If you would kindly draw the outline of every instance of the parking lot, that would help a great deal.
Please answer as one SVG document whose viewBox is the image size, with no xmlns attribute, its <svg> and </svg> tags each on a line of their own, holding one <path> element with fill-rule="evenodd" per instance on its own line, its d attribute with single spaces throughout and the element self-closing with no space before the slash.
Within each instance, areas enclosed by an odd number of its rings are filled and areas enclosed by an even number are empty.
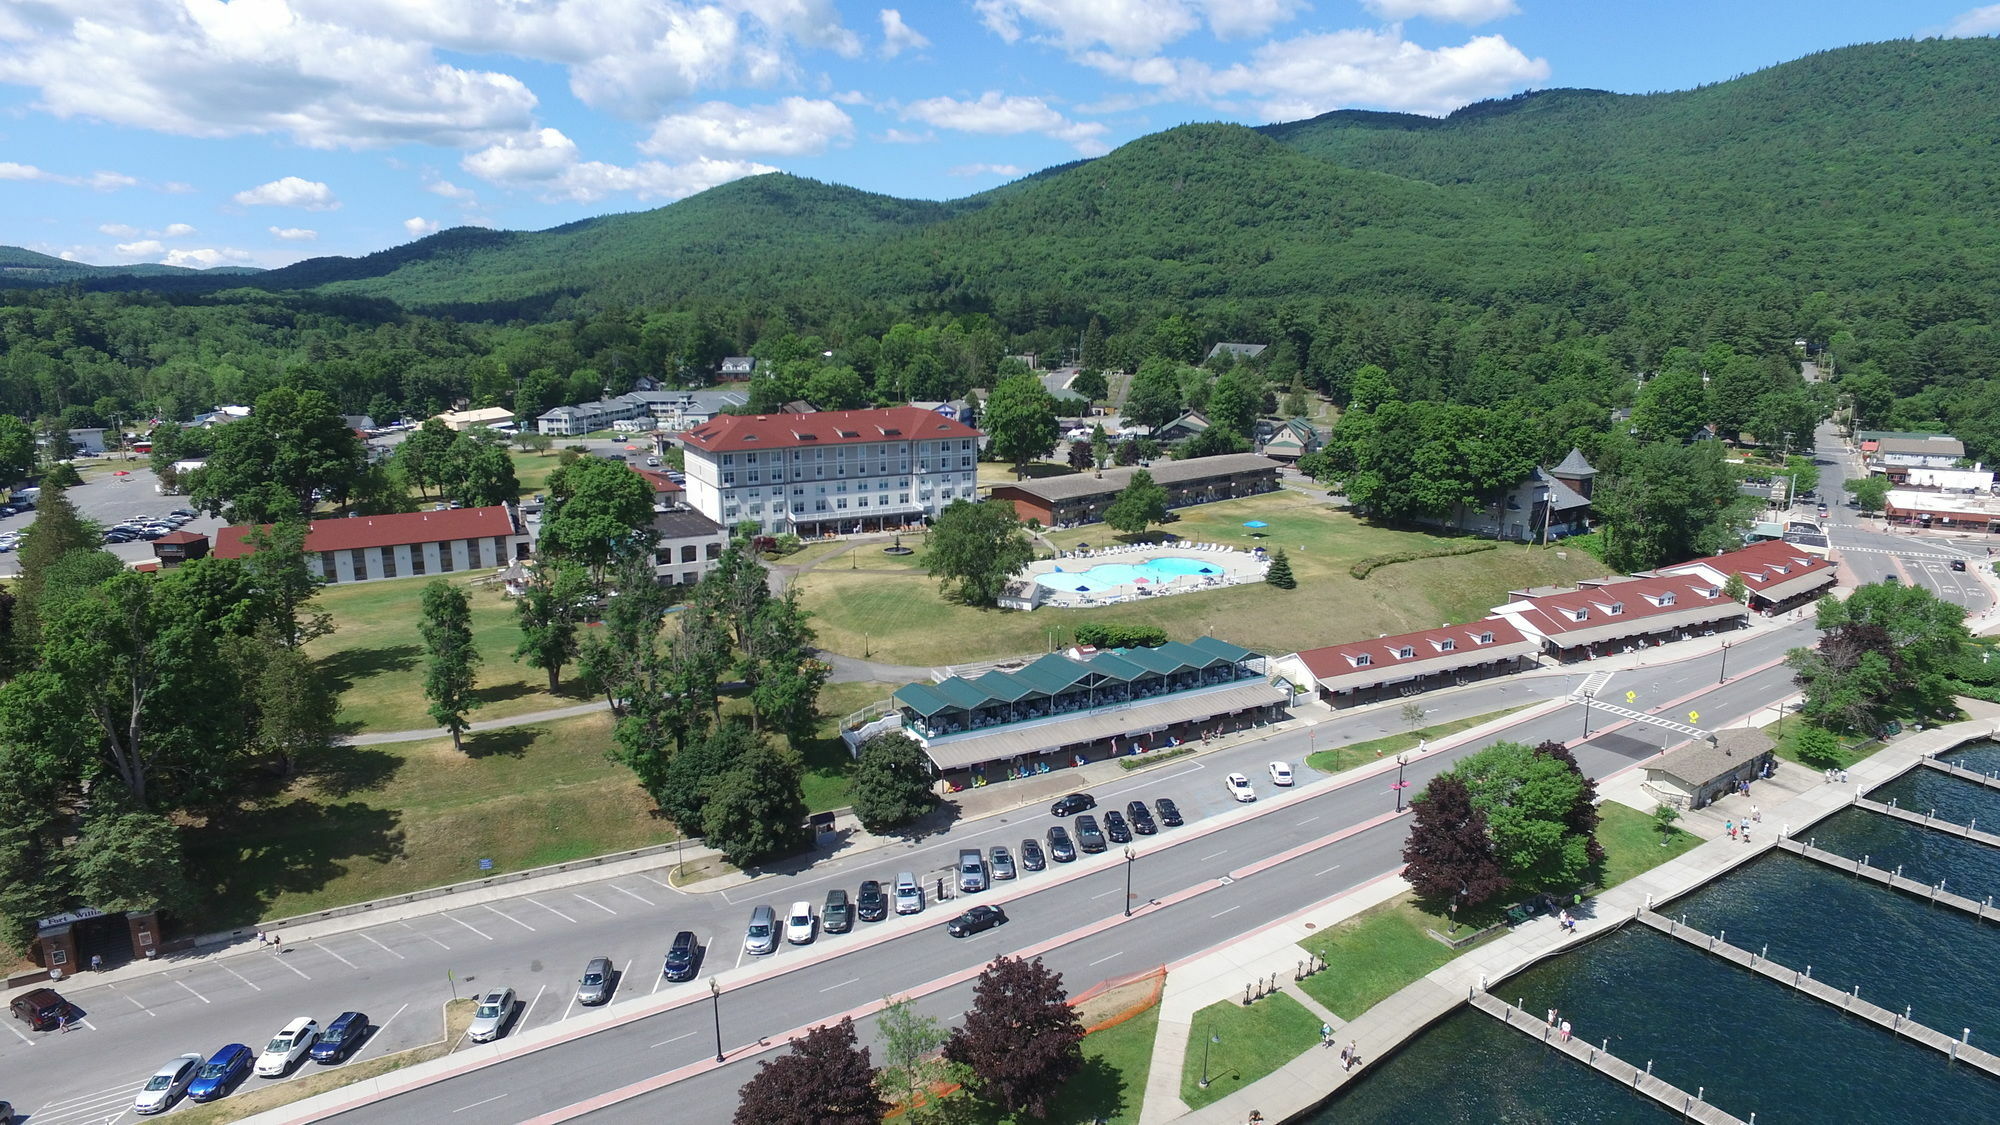
<svg viewBox="0 0 2000 1125">
<path fill-rule="evenodd" d="M 76 464 L 85 482 L 67 492 L 81 517 L 107 528 L 124 520 L 157 520 L 177 508 L 191 508 L 186 495 L 161 495 L 156 489 L 157 479 L 142 456 L 128 462 L 116 454 L 108 457 L 83 459 Z M 8 543 L 7 549 L 0 553 L 0 579 L 19 575 L 17 542 L 8 542 L 32 524 L 36 514 L 29 512 L 0 518 L 0 543 Z M 136 540 L 104 546 L 127 563 L 154 558 L 152 542 Z M 182 529 L 212 536 L 223 521 L 205 516 L 184 523 Z"/>
</svg>

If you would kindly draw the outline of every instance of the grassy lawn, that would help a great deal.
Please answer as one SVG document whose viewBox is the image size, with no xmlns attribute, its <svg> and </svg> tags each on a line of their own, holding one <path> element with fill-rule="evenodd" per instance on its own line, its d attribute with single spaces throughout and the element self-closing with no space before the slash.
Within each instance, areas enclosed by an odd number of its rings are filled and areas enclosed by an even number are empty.
<svg viewBox="0 0 2000 1125">
<path fill-rule="evenodd" d="M 839 726 L 845 716 L 870 704 L 887 699 L 899 684 L 858 682 L 828 684 L 823 688 L 819 703 L 821 718 L 815 738 L 800 749 L 804 765 L 802 788 L 807 805 L 813 811 L 824 811 L 847 806 L 854 761 L 839 736 Z M 724 715 L 748 715 L 751 708 L 746 697 L 724 697 L 722 709 Z"/>
<path fill-rule="evenodd" d="M 422 591 L 435 576 L 332 585 L 323 589 L 317 604 L 333 617 L 337 631 L 313 643 L 310 651 L 336 683 L 341 698 L 340 723 L 349 731 L 411 730 L 432 727 L 422 689 L 424 651 L 418 630 Z M 512 658 L 520 633 L 513 605 L 497 585 L 472 585 L 469 589 L 474 643 L 482 659 L 477 678 L 483 705 L 472 714 L 475 720 L 506 717 L 585 701 L 588 697 L 566 681 L 562 696 L 548 695 L 545 674 Z M 463 585 L 471 582 L 464 573 L 441 576 Z"/>
<path fill-rule="evenodd" d="M 1079 624 L 1093 621 L 1155 624 L 1182 640 L 1207 632 L 1260 651 L 1284 653 L 1353 637 L 1406 631 L 1480 617 L 1510 589 L 1565 583 L 1604 573 L 1602 566 L 1578 551 L 1560 559 L 1556 551 L 1510 544 L 1474 555 L 1419 561 L 1381 568 L 1362 581 L 1350 577 L 1346 568 L 1363 557 L 1463 542 L 1425 534 L 1373 527 L 1294 492 L 1283 492 L 1182 510 L 1171 531 L 1197 540 L 1285 547 L 1300 586 L 1292 592 L 1255 584 L 1089 609 L 1014 613 L 965 607 L 943 597 L 914 554 L 897 566 L 890 557 L 863 553 L 856 571 L 836 562 L 807 574 L 799 584 L 824 646 L 834 651 L 912 665 L 939 665 L 1047 649 Z M 1048 534 L 1060 546 L 1111 541 L 1110 528 L 1096 525 Z M 1254 541 L 1243 521 L 1264 519 L 1268 538 Z"/>
<path fill-rule="evenodd" d="M 1299 982 L 1306 993 L 1344 1019 L 1353 1020 L 1375 1004 L 1456 957 L 1460 953 L 1425 934 L 1426 927 L 1448 932 L 1450 922 L 1421 909 L 1413 896 L 1406 895 L 1369 909 L 1301 942 L 1302 947 L 1324 959 L 1328 968 Z"/>
<path fill-rule="evenodd" d="M 1056 1094 L 1048 1108 L 1047 1122 L 1103 1122 L 1107 1125 L 1132 1125 L 1138 1121 L 1148 1076 L 1160 1011 L 1156 1004 L 1143 1013 L 1116 1026 L 1087 1035 L 1082 1043 L 1083 1061 L 1081 1069 Z M 1004 1113 L 974 1101 L 966 1120 L 977 1125 L 1030 1125 L 1038 1119 Z"/>
<path fill-rule="evenodd" d="M 1323 773 L 1337 773 L 1363 762 L 1413 749 L 1426 739 L 1439 739 L 1489 722 L 1523 709 L 1532 704 L 1524 704 L 1480 715 L 1428 725 L 1410 732 L 1391 735 L 1315 752 L 1307 757 L 1305 764 Z"/>
<path fill-rule="evenodd" d="M 1196 1109 L 1237 1091 L 1271 1073 L 1300 1054 L 1319 1045 L 1321 1020 L 1292 998 L 1280 993 L 1259 1000 L 1247 1009 L 1236 1000 L 1224 1000 L 1195 1013 L 1183 1071 L 1181 1096 L 1188 1106 Z M 1204 1035 L 1217 1040 L 1207 1045 L 1207 1073 L 1211 1081 L 1205 1090 L 1200 1085 L 1204 1067 Z"/>
<path fill-rule="evenodd" d="M 1836 761 L 1805 762 L 1799 755 L 1798 738 L 1809 728 L 1801 718 L 1794 716 L 1779 723 L 1768 724 L 1760 729 L 1775 741 L 1775 754 L 1780 758 L 1800 765 L 1809 770 L 1822 771 L 1830 765 L 1845 769 L 1882 748 L 1883 742 L 1873 739 L 1857 742 L 1854 736 L 1840 736 Z"/>
<path fill-rule="evenodd" d="M 1615 886 L 1698 846 L 1703 841 L 1693 834 L 1676 828 L 1663 838 L 1650 815 L 1608 799 L 1599 805 L 1600 823 L 1596 836 L 1606 854 L 1600 873 L 1594 881 L 1604 888 Z"/>
<path fill-rule="evenodd" d="M 546 480 L 560 464 L 558 448 L 552 447 L 548 452 L 524 452 L 517 449 L 509 449 L 509 455 L 520 487 L 519 498 L 526 499 L 536 494 L 546 494 Z"/>
</svg>

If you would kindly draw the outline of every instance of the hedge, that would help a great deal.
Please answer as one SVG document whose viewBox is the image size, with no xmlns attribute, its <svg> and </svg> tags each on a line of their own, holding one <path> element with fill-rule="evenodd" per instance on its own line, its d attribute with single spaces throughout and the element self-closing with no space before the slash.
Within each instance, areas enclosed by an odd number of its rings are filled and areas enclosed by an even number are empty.
<svg viewBox="0 0 2000 1125">
<path fill-rule="evenodd" d="M 1493 541 L 1479 541 L 1449 545 L 1428 550 L 1401 552 L 1368 557 L 1360 560 L 1350 566 L 1349 571 L 1355 579 L 1366 579 L 1373 570 L 1389 565 L 1423 559 L 1467 555 L 1496 549 L 1500 545 Z"/>
</svg>

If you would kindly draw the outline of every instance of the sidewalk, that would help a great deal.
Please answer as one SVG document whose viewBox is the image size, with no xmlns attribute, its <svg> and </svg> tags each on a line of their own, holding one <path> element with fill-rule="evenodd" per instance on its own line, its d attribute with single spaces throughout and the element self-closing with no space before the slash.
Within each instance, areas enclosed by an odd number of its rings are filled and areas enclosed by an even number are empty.
<svg viewBox="0 0 2000 1125">
<path fill-rule="evenodd" d="M 1965 741 L 2000 734 L 2000 721 L 1980 719 L 1907 735 L 1851 768 L 1847 784 L 1806 784 L 1763 813 L 1764 833 L 1752 844 L 1718 837 L 1583 904 L 1574 933 L 1565 934 L 1555 918 L 1541 916 L 1477 947 L 1399 991 L 1341 1029 L 1341 1037 L 1359 1043 L 1363 1066 L 1346 1072 L 1326 1053 L 1308 1050 L 1267 1077 L 1200 1110 L 1188 1111 L 1178 1098 L 1191 1014 L 1205 1005 L 1241 992 L 1245 982 L 1260 972 L 1289 974 L 1301 953 L 1296 938 L 1341 920 L 1401 892 L 1401 879 L 1388 879 L 1313 909 L 1227 947 L 1170 968 L 1147 1093 L 1140 1120 L 1143 1125 L 1185 1120 L 1190 1125 L 1240 1125 L 1253 1109 L 1275 1122 L 1308 1112 L 1406 1041 L 1481 990 L 1512 1002 L 1501 982 L 1542 960 L 1573 948 L 1586 936 L 1608 932 L 1772 849 L 1780 835 L 1797 832 L 1853 803 L 1857 795 L 1899 776 L 1925 758 Z M 1588 1012 L 1576 1013 L 1579 1037 L 1590 1040 Z"/>
</svg>

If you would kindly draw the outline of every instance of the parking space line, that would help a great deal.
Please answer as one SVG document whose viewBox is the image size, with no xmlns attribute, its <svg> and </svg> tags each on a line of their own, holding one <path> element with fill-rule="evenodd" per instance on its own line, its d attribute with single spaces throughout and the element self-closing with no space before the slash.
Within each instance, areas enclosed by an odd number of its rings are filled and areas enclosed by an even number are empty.
<svg viewBox="0 0 2000 1125">
<path fill-rule="evenodd" d="M 37 1041 L 27 1035 L 18 1028 L 14 1026 L 13 1021 L 9 1020 L 6 1025 L 11 1030 L 28 1045 L 32 1047 L 38 1045 Z"/>
<path fill-rule="evenodd" d="M 1092 897 L 1093 901 L 1105 897 L 1115 894 L 1121 893 L 1121 888 L 1114 888 Z"/>
<path fill-rule="evenodd" d="M 274 954 L 277 963 L 304 979 L 309 980 L 313 979 L 308 974 L 294 965 L 284 958 L 283 954 Z"/>
<path fill-rule="evenodd" d="M 576 994 L 572 993 L 571 999 L 565 1008 L 565 1010 L 558 1022 L 568 1019 L 576 1003 Z"/>
<path fill-rule="evenodd" d="M 498 910 L 489 904 L 482 904 L 488 911 L 531 932 L 536 932 L 536 928 L 531 925 L 512 916 Z"/>
<path fill-rule="evenodd" d="M 400 1016 L 409 1006 L 406 1002 L 384 1022 L 376 1027 L 367 1044 L 371 1046 L 382 1039 L 383 1034 L 394 1020 Z"/>
<path fill-rule="evenodd" d="M 398 923 L 414 934 L 432 942 L 441 948 L 449 951 L 451 947 L 428 933 L 418 930 L 406 922 Z"/>
<path fill-rule="evenodd" d="M 674 887 L 670 883 L 661 881 L 643 873 L 635 873 L 641 878 L 653 883 L 661 888 L 677 894 L 683 894 L 685 893 Z"/>
<path fill-rule="evenodd" d="M 649 994 L 656 994 L 665 982 L 664 971 L 656 976 L 653 988 Z"/>
<path fill-rule="evenodd" d="M 329 946 L 322 945 L 317 947 L 319 950 L 328 954 L 341 962 L 351 968 L 358 969 L 358 966 L 333 950 Z"/>
<path fill-rule="evenodd" d="M 616 915 L 617 911 L 613 910 L 598 903 L 582 895 L 572 892 L 574 897 L 588 904 L 609 914 Z"/>
<path fill-rule="evenodd" d="M 524 1011 L 519 1025 L 525 1029 L 531 1019 L 534 1008 L 547 988 L 545 983 L 539 989 Z"/>
<path fill-rule="evenodd" d="M 576 924 L 576 920 L 572 917 L 542 902 L 531 897 L 525 897 L 525 901 L 538 906 L 572 924 Z"/>
<path fill-rule="evenodd" d="M 262 988 L 218 959 L 214 963 L 225 971 L 256 991 L 262 992 Z"/>
<path fill-rule="evenodd" d="M 407 958 L 373 937 L 365 933 L 360 933 L 359 936 L 375 945 L 379 948 L 400 960 L 406 960 Z"/>
<path fill-rule="evenodd" d="M 611 888 L 650 906 L 655 904 L 650 900 L 645 898 L 623 887 L 614 884 Z"/>
<path fill-rule="evenodd" d="M 625 964 L 619 971 L 619 975 L 617 979 L 618 986 L 622 989 L 627 974 L 634 959 L 629 958 Z"/>
<path fill-rule="evenodd" d="M 184 981 L 176 980 L 175 983 L 180 987 L 206 1005 L 211 1003 L 210 1000 L 195 990 Z"/>
<path fill-rule="evenodd" d="M 442 916 L 460 925 L 486 940 L 490 941 L 494 940 L 491 936 L 486 934 L 455 916 L 447 914 L 443 914 Z"/>
<path fill-rule="evenodd" d="M 157 1014 L 128 993 L 122 991 L 113 986 L 112 991 L 126 999 L 151 1017 L 156 1017 Z"/>
</svg>

